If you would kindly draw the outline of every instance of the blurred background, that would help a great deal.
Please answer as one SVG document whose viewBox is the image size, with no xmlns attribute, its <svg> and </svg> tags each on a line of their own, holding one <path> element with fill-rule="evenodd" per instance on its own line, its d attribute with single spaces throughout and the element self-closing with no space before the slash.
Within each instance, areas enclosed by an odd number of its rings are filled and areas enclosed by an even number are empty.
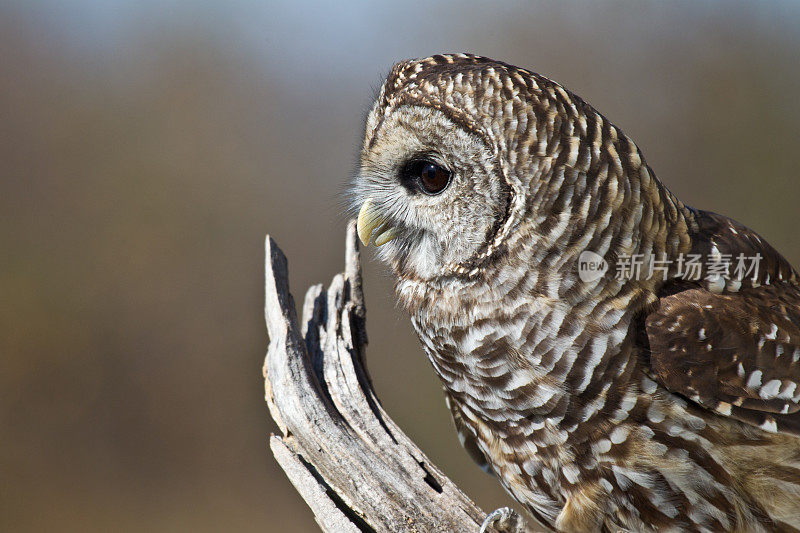
<svg viewBox="0 0 800 533">
<path fill-rule="evenodd" d="M 264 405 L 261 366 L 267 343 L 263 317 L 263 238 L 268 231 L 288 255 L 296 299 L 314 282 L 327 281 L 342 268 L 344 220 L 340 207 L 342 190 L 355 168 L 364 115 L 383 76 L 396 60 L 448 51 L 472 51 L 536 70 L 575 91 L 636 139 L 658 176 L 686 203 L 726 214 L 760 232 L 796 265 L 800 265 L 797 152 L 800 129 L 800 4 L 792 2 L 514 2 L 489 4 L 429 1 L 308 3 L 237 0 L 227 2 L 159 0 L 0 1 L 0 488 L 0 531 L 315 531 L 314 519 L 272 459 L 266 441 L 275 427 Z M 509 503 L 508 497 L 460 449 L 433 372 L 395 301 L 385 269 L 370 259 L 365 266 L 370 340 L 369 365 L 384 407 L 437 464 L 487 511 Z"/>
</svg>

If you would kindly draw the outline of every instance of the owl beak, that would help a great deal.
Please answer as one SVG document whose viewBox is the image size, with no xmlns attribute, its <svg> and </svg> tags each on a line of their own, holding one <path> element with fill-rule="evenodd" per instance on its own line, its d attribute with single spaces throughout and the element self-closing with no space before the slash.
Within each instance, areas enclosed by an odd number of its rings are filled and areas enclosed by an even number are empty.
<svg viewBox="0 0 800 533">
<path fill-rule="evenodd" d="M 368 198 L 361 207 L 358 217 L 357 224 L 357 232 L 360 239 L 365 246 L 369 246 L 370 240 L 374 237 L 374 246 L 379 247 L 396 238 L 399 234 L 398 228 L 392 226 L 385 216 L 380 213 L 375 206 L 371 198 Z"/>
</svg>

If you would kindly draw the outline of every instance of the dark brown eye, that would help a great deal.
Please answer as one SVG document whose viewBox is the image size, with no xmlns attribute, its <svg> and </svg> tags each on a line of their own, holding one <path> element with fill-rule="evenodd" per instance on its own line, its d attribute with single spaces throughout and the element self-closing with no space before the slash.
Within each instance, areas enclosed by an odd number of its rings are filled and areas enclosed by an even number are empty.
<svg viewBox="0 0 800 533">
<path fill-rule="evenodd" d="M 423 160 L 413 162 L 407 167 L 406 172 L 407 177 L 415 180 L 423 191 L 428 194 L 437 194 L 443 191 L 448 185 L 450 181 L 451 175 L 450 171 L 439 165 L 430 161 Z"/>
</svg>

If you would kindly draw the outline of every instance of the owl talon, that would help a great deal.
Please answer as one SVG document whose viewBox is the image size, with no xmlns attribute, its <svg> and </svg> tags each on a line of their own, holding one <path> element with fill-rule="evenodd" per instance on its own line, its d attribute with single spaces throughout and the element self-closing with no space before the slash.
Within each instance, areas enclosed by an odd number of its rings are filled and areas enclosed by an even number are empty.
<svg viewBox="0 0 800 533">
<path fill-rule="evenodd" d="M 523 533 L 521 517 L 516 511 L 508 507 L 504 507 L 496 510 L 489 514 L 483 522 L 478 533 L 488 533 L 489 528 L 501 533 Z"/>
</svg>

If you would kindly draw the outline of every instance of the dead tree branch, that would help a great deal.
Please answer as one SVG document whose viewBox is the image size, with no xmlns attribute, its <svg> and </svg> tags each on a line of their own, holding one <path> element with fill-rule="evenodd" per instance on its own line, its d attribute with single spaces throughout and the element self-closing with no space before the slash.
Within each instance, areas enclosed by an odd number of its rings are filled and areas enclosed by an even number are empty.
<svg viewBox="0 0 800 533">
<path fill-rule="evenodd" d="M 327 291 L 317 284 L 308 290 L 303 307 L 302 326 L 298 325 L 294 302 L 288 287 L 288 268 L 286 258 L 270 237 L 266 238 L 266 320 L 270 343 L 264 366 L 266 398 L 270 410 L 282 433 L 271 437 L 270 444 L 275 458 L 314 513 L 318 523 L 324 531 L 337 533 L 367 531 L 387 532 L 418 531 L 477 532 L 486 515 L 438 469 L 386 414 L 376 397 L 364 364 L 366 340 L 365 311 L 361 280 L 360 259 L 355 227 L 352 221 L 347 231 L 345 272 L 335 276 Z"/>
</svg>

